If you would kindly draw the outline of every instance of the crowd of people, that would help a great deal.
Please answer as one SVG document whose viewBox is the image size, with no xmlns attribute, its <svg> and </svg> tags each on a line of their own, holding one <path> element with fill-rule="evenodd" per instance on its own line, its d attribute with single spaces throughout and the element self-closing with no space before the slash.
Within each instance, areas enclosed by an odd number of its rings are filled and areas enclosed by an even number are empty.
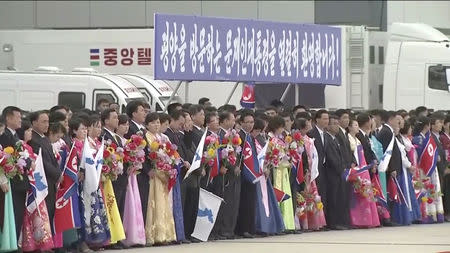
<svg viewBox="0 0 450 253">
<path fill-rule="evenodd" d="M 198 104 L 169 104 L 167 113 L 151 112 L 148 103 L 137 101 L 129 102 L 123 115 L 116 104 L 102 101 L 95 111 L 85 109 L 74 112 L 62 104 L 47 111 L 25 112 L 14 106 L 5 107 L 2 114 L 0 173 L 0 251 L 31 251 L 88 252 L 109 248 L 114 249 L 201 242 L 192 236 L 196 223 L 201 187 L 223 199 L 208 240 L 261 237 L 310 231 L 337 230 L 445 222 L 450 218 L 450 115 L 445 112 L 432 112 L 423 106 L 409 112 L 378 110 L 359 112 L 343 109 L 333 111 L 309 109 L 301 105 L 286 109 L 281 103 L 262 109 L 237 109 L 234 105 L 213 106 L 208 99 L 201 99 Z M 199 145 L 205 146 L 201 166 L 189 173 Z M 39 201 L 40 192 L 47 186 L 45 200 Z M 45 184 L 37 170 L 42 167 L 45 172 Z M 67 207 L 70 217 L 63 214 Z"/>
</svg>

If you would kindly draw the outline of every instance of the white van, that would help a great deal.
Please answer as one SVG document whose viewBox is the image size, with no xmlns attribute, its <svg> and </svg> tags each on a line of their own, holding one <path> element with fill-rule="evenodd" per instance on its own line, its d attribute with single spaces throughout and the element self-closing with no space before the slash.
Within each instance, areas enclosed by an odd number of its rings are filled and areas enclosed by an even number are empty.
<svg viewBox="0 0 450 253">
<path fill-rule="evenodd" d="M 419 106 L 424 106 L 438 110 L 450 110 L 450 88 L 448 80 L 450 72 L 450 43 L 448 37 L 432 27 L 425 24 L 413 23 L 393 23 L 390 29 L 390 38 L 388 44 L 384 74 L 383 97 L 383 109 L 392 110 L 404 109 L 408 110 L 413 109 Z"/>
<path fill-rule="evenodd" d="M 121 112 L 125 113 L 125 108 L 128 102 L 135 100 L 140 100 L 145 101 L 144 96 L 136 87 L 126 80 L 117 76 L 105 74 L 85 73 L 62 73 L 59 71 L 48 71 L 48 69 L 43 69 L 47 71 L 26 72 L 6 71 L 0 71 L 0 108 L 12 105 L 19 107 L 24 110 L 29 111 L 48 109 L 56 105 L 64 105 L 68 106 L 73 110 L 87 108 L 92 110 L 96 110 L 96 105 L 98 100 L 105 98 L 112 102 L 119 104 Z"/>
<path fill-rule="evenodd" d="M 118 74 L 117 76 L 121 77 L 127 80 L 137 87 L 144 96 L 146 100 L 151 106 L 152 110 L 158 112 L 163 111 L 173 92 L 174 91 L 170 85 L 164 81 L 160 80 L 154 80 L 152 76 L 139 74 Z M 181 102 L 181 99 L 176 93 L 170 103 Z"/>
</svg>

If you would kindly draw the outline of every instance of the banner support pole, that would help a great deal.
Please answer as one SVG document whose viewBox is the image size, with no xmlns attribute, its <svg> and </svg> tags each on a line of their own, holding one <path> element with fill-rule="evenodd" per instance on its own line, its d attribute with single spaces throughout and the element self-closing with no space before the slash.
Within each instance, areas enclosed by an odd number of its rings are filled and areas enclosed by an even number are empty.
<svg viewBox="0 0 450 253">
<path fill-rule="evenodd" d="M 236 82 L 233 88 L 226 101 L 225 104 L 228 104 L 230 101 L 232 97 L 240 82 Z"/>
<path fill-rule="evenodd" d="M 284 101 L 292 85 L 292 83 L 289 83 L 282 95 L 280 99 L 281 102 L 285 102 Z"/>
<path fill-rule="evenodd" d="M 179 82 L 176 87 L 176 88 L 172 93 L 164 108 L 163 112 L 166 112 L 170 103 L 173 99 L 175 96 L 175 95 L 178 91 L 180 87 L 183 82 L 184 81 L 179 81 Z M 188 85 L 188 82 L 186 82 L 186 85 Z"/>
</svg>

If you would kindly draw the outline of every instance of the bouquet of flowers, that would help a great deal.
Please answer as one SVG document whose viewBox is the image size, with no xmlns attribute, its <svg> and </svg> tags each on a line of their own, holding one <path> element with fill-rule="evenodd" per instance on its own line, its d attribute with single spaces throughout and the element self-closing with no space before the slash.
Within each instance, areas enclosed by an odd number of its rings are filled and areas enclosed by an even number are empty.
<svg viewBox="0 0 450 253">
<path fill-rule="evenodd" d="M 291 163 L 297 163 L 301 158 L 301 154 L 303 153 L 304 149 L 304 143 L 303 138 L 299 130 L 292 132 L 292 135 L 288 135 L 285 137 L 285 141 L 287 148 L 287 152 L 289 155 Z"/>
<path fill-rule="evenodd" d="M 168 185 L 168 190 L 170 190 L 176 182 L 178 172 L 176 168 L 177 165 L 180 164 L 181 160 L 179 153 L 177 151 L 177 146 L 169 141 L 167 140 L 156 140 L 150 143 L 150 152 L 149 157 L 155 165 L 156 170 L 163 173 L 168 176 L 169 180 Z"/>
<path fill-rule="evenodd" d="M 265 165 L 266 165 L 268 169 L 275 169 L 281 167 L 289 167 L 290 162 L 288 161 L 290 160 L 287 154 L 288 148 L 286 144 L 282 141 L 276 138 L 272 137 L 269 140 L 268 148 L 267 149 L 265 159 Z"/>
<path fill-rule="evenodd" d="M 424 203 L 432 204 L 436 199 L 442 196 L 442 193 L 436 191 L 436 186 L 432 183 L 431 178 L 426 176 L 422 170 L 418 170 L 417 176 L 414 177 L 413 182 L 415 191 L 421 195 L 422 195 L 421 200 Z"/>
<path fill-rule="evenodd" d="M 145 152 L 144 150 L 147 144 L 147 143 L 141 135 L 132 135 L 130 139 L 126 142 L 124 150 L 124 159 L 123 157 L 124 164 L 128 165 L 128 170 L 132 172 L 137 174 L 142 168 L 142 164 L 144 163 L 145 159 Z"/>
<path fill-rule="evenodd" d="M 357 194 L 364 198 L 368 198 L 373 201 L 377 201 L 375 199 L 374 188 L 373 188 L 370 180 L 368 179 L 361 178 L 360 176 L 354 176 L 356 177 L 352 177 L 353 191 Z"/>
<path fill-rule="evenodd" d="M 221 147 L 217 135 L 212 134 L 206 137 L 205 142 L 206 150 L 202 158 L 202 164 L 203 164 L 207 167 L 211 168 L 214 164 L 214 160 L 216 159 L 217 154 L 217 150 Z"/>
<path fill-rule="evenodd" d="M 220 159 L 222 164 L 226 166 L 229 165 L 234 166 L 236 165 L 237 155 L 241 153 L 242 149 L 240 145 L 242 144 L 242 141 L 239 135 L 236 130 L 233 129 L 225 134 L 225 135 L 221 142 L 220 148 Z"/>
<path fill-rule="evenodd" d="M 307 214 L 314 214 L 318 212 L 323 209 L 323 204 L 321 200 L 321 197 L 310 192 L 306 191 L 301 191 L 303 192 L 297 193 L 297 206 L 296 213 L 297 217 L 301 220 L 305 219 Z"/>
<path fill-rule="evenodd" d="M 104 162 L 102 168 L 102 181 L 109 179 L 113 181 L 117 180 L 118 176 L 122 174 L 123 172 L 124 149 L 118 146 L 110 140 L 105 143 L 105 147 L 103 155 Z"/>
<path fill-rule="evenodd" d="M 23 181 L 23 175 L 25 174 L 25 170 L 27 165 L 27 159 L 33 159 L 34 155 L 32 152 L 25 148 L 22 141 L 18 141 L 14 148 L 10 146 L 5 148 L 4 149 L 0 147 L 0 172 L 6 176 L 7 178 L 11 179 L 17 176 Z"/>
</svg>

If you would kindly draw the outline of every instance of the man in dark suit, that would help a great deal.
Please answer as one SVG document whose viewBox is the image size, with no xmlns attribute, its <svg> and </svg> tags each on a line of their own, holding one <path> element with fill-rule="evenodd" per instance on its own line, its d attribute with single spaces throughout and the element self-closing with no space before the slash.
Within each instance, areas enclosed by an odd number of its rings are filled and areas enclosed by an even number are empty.
<svg viewBox="0 0 450 253">
<path fill-rule="evenodd" d="M 4 198 L 4 193 L 8 191 L 5 190 L 11 190 L 13 199 L 15 221 L 16 227 L 16 234 L 18 239 L 20 233 L 20 229 L 22 225 L 25 208 L 26 193 L 29 187 L 28 178 L 26 172 L 23 176 L 23 181 L 17 176 L 10 180 L 11 189 L 7 189 L 8 185 L 2 186 L 2 191 L 0 191 L 0 200 L 3 204 Z M 18 107 L 8 106 L 3 110 L 2 115 L 5 121 L 5 129 L 4 133 L 0 137 L 0 144 L 3 148 L 10 147 L 15 148 L 16 143 L 20 140 L 16 132 L 21 126 L 21 111 Z M 0 228 L 3 228 L 3 213 L 4 209 L 2 208 L 0 215 L 0 222 L 2 226 Z"/>
<path fill-rule="evenodd" d="M 356 165 L 356 160 L 351 149 L 350 144 L 347 133 L 347 129 L 349 125 L 350 119 L 350 115 L 348 111 L 344 109 L 340 109 L 335 112 L 336 115 L 339 119 L 339 131 L 336 137 L 337 137 L 338 140 L 341 147 L 341 151 L 343 156 L 344 166 L 345 168 L 349 168 L 353 165 L 352 164 Z"/>
<path fill-rule="evenodd" d="M 440 113 L 433 113 L 430 120 L 431 124 L 431 135 L 435 142 L 437 146 L 437 150 L 438 156 L 436 165 L 440 180 L 441 180 L 441 185 L 443 185 L 444 173 L 447 168 L 448 164 L 448 162 L 446 159 L 446 154 L 442 144 L 440 140 L 440 133 L 442 130 L 444 124 L 445 118 L 445 116 Z"/>
<path fill-rule="evenodd" d="M 365 159 L 368 164 L 372 163 L 376 164 L 377 163 L 377 159 L 375 154 L 372 149 L 371 144 L 370 138 L 371 124 L 371 119 L 369 114 L 365 113 L 362 113 L 357 116 L 357 121 L 360 128 L 360 130 L 356 135 L 356 136 L 361 143 L 363 147 Z M 374 171 L 370 172 L 373 173 Z"/>
<path fill-rule="evenodd" d="M 340 130 L 337 116 L 331 114 L 329 122 L 328 131 L 325 135 L 327 146 L 325 147 L 326 159 L 325 167 L 327 171 L 327 199 L 326 214 L 327 224 L 330 229 L 341 230 L 347 229 L 350 224 L 349 204 L 349 200 L 347 196 L 348 192 L 347 182 L 342 177 L 345 165 L 342 148 L 337 137 Z"/>
<path fill-rule="evenodd" d="M 101 137 L 107 142 L 109 141 L 119 147 L 123 148 L 122 142 L 119 138 L 115 133 L 119 123 L 118 116 L 117 112 L 113 109 L 107 109 L 102 112 L 101 116 L 101 120 L 103 127 Z M 119 211 L 121 218 L 123 219 L 125 200 L 126 193 L 128 182 L 128 175 L 125 167 L 121 175 L 118 176 L 117 180 L 112 182 L 115 196 L 116 198 Z"/>
<path fill-rule="evenodd" d="M 145 139 L 146 130 L 144 125 L 146 116 L 146 112 L 144 107 L 145 103 L 141 101 L 133 101 L 128 103 L 126 108 L 126 112 L 130 120 L 129 125 L 130 125 L 128 133 L 124 136 L 128 139 L 133 135 L 140 134 Z M 148 148 L 145 148 L 146 159 L 143 165 L 142 171 L 137 175 L 137 179 L 143 213 L 144 222 L 146 222 L 147 209 L 149 192 L 149 173 L 151 168 L 151 164 L 148 158 Z"/>
<path fill-rule="evenodd" d="M 49 117 L 47 113 L 43 111 L 33 112 L 30 116 L 30 120 L 32 124 L 33 131 L 32 135 L 32 139 L 29 144 L 33 149 L 34 153 L 38 154 L 40 149 L 42 153 L 43 164 L 46 175 L 48 186 L 48 194 L 46 198 L 46 202 L 51 226 L 53 229 L 53 219 L 55 211 L 55 206 L 57 185 L 63 180 L 63 176 L 51 144 L 49 139 L 44 135 L 47 133 L 49 126 Z"/>
<path fill-rule="evenodd" d="M 400 123 L 397 117 L 396 118 L 397 113 L 393 111 L 389 111 L 382 114 L 382 119 L 385 123 L 382 127 L 378 134 L 377 138 L 381 143 L 383 148 L 383 152 L 385 152 L 393 138 L 394 138 L 393 148 L 391 157 L 386 172 L 387 176 L 387 180 L 389 180 L 389 177 L 395 177 L 401 173 L 402 167 L 402 162 L 401 153 L 395 138 L 395 129 L 399 129 L 399 125 Z"/>
<path fill-rule="evenodd" d="M 246 238 L 253 238 L 256 233 L 255 215 L 256 211 L 256 186 L 253 182 L 249 182 L 246 178 L 242 176 L 242 172 L 244 165 L 243 161 L 244 159 L 242 151 L 237 160 L 241 171 L 241 189 L 240 194 L 239 213 L 236 226 L 236 234 L 240 235 Z M 242 142 L 241 146 L 243 151 L 246 139 L 250 140 L 252 148 L 252 154 L 257 154 L 257 153 L 253 137 L 251 136 L 251 132 L 254 126 L 254 112 L 248 109 L 241 110 L 240 123 L 242 127 L 239 133 Z"/>
<path fill-rule="evenodd" d="M 327 172 L 324 165 L 325 163 L 325 155 L 326 157 L 325 149 L 327 144 L 325 136 L 326 127 L 328 126 L 329 122 L 329 115 L 328 111 L 324 110 L 319 110 L 315 115 L 314 119 L 315 121 L 315 125 L 308 133 L 309 138 L 314 138 L 314 143 L 318 153 L 318 167 L 319 175 L 316 179 L 317 187 L 318 185 L 318 190 L 325 208 L 326 210 L 327 202 Z"/>
</svg>

